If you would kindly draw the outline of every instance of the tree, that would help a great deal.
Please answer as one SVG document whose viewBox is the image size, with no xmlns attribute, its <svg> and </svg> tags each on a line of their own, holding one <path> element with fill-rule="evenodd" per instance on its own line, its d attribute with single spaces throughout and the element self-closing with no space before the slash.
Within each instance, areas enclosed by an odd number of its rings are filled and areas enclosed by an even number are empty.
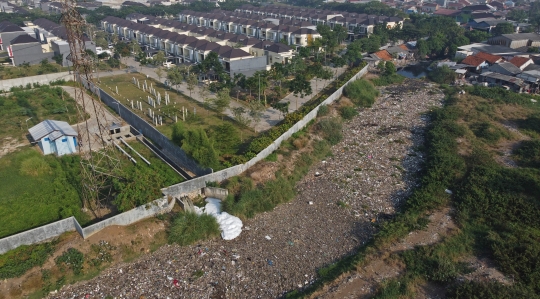
<svg viewBox="0 0 540 299">
<path fill-rule="evenodd" d="M 518 22 L 523 22 L 526 18 L 527 20 L 528 14 L 524 10 L 514 9 L 516 10 L 511 10 L 506 16 L 507 19 L 512 20 Z"/>
<path fill-rule="evenodd" d="M 159 51 L 156 55 L 154 55 L 152 59 L 153 63 L 155 66 L 159 66 L 163 64 L 166 60 L 165 53 L 163 51 Z"/>
<path fill-rule="evenodd" d="M 290 81 L 289 88 L 292 93 L 296 96 L 300 96 L 302 98 L 306 95 L 308 95 L 312 93 L 311 83 L 307 80 L 305 75 L 302 73 L 300 73 L 296 75 L 294 79 Z M 296 110 L 298 110 L 298 101 L 296 101 Z"/>
<path fill-rule="evenodd" d="M 169 81 L 171 85 L 176 86 L 176 89 L 178 89 L 178 85 L 182 83 L 183 79 L 183 76 L 178 67 L 174 67 L 167 70 L 167 78 Z"/>
<path fill-rule="evenodd" d="M 394 64 L 391 61 L 387 61 L 385 64 L 385 68 L 384 73 L 385 76 L 389 76 L 395 74 L 396 72 L 396 68 Z"/>
<path fill-rule="evenodd" d="M 385 68 L 385 62 L 386 61 L 382 60 L 377 64 L 377 68 L 380 72 L 384 72 Z"/>
<path fill-rule="evenodd" d="M 306 47 L 298 47 L 297 51 L 298 51 L 299 56 L 303 58 L 306 58 L 310 56 L 310 49 Z"/>
<path fill-rule="evenodd" d="M 318 79 L 328 80 L 328 79 L 332 78 L 332 73 L 327 69 L 323 67 L 321 63 L 314 63 L 308 67 L 308 72 L 315 77 L 316 88 L 314 89 L 318 90 Z"/>
<path fill-rule="evenodd" d="M 240 106 L 241 107 L 235 107 L 231 109 L 231 111 L 236 121 L 242 125 L 248 127 L 251 121 L 245 114 L 247 112 L 245 108 Z"/>
<path fill-rule="evenodd" d="M 277 102 L 279 103 L 275 103 L 272 107 L 277 110 L 281 113 L 283 119 L 287 114 L 288 114 L 290 102 Z"/>
<path fill-rule="evenodd" d="M 477 43 L 485 41 L 490 37 L 489 33 L 485 32 L 486 31 L 474 30 L 469 30 L 465 31 L 465 37 L 466 37 L 473 43 Z"/>
<path fill-rule="evenodd" d="M 213 144 L 207 135 L 203 128 L 195 128 L 195 129 L 183 132 L 182 144 L 181 148 L 189 155 L 199 162 L 202 166 L 211 168 L 215 169 L 219 168 L 219 158 L 217 153 L 214 148 Z"/>
<path fill-rule="evenodd" d="M 456 73 L 446 65 L 441 66 L 443 67 L 438 67 L 436 68 L 428 74 L 428 78 L 433 81 L 440 84 L 446 84 L 454 82 L 456 78 Z"/>
<path fill-rule="evenodd" d="M 498 23 L 495 28 L 492 29 L 492 33 L 495 37 L 496 36 L 504 34 L 509 34 L 514 33 L 514 27 L 512 23 Z"/>
<path fill-rule="evenodd" d="M 193 90 L 194 90 L 198 83 L 198 79 L 196 74 L 192 73 L 191 73 L 186 77 L 187 89 L 188 89 L 190 93 L 190 98 Z"/>
<path fill-rule="evenodd" d="M 280 63 L 274 63 L 271 68 L 271 69 L 269 73 L 269 78 L 274 81 L 274 85 L 278 84 L 279 88 L 279 96 L 281 96 L 282 81 L 284 80 L 286 71 L 284 65 Z"/>
<path fill-rule="evenodd" d="M 255 127 L 260 121 L 260 120 L 264 114 L 263 112 L 265 109 L 265 107 L 260 103 L 256 101 L 252 101 L 254 102 L 249 103 L 249 116 L 253 119 L 254 125 Z"/>
<path fill-rule="evenodd" d="M 223 114 L 225 110 L 230 107 L 229 106 L 231 101 L 230 93 L 229 89 L 225 88 L 220 91 L 219 91 L 214 99 L 212 104 L 214 109 L 220 114 L 222 114 L 222 121 L 223 119 Z"/>
<path fill-rule="evenodd" d="M 347 38 L 348 34 L 346 28 L 341 25 L 338 24 L 334 26 L 333 31 L 333 35 L 335 36 L 338 45 L 340 44 Z"/>
<path fill-rule="evenodd" d="M 155 72 L 158 77 L 158 78 L 160 82 L 162 77 L 163 78 L 165 74 L 165 72 L 162 67 L 158 67 L 155 71 Z"/>
</svg>

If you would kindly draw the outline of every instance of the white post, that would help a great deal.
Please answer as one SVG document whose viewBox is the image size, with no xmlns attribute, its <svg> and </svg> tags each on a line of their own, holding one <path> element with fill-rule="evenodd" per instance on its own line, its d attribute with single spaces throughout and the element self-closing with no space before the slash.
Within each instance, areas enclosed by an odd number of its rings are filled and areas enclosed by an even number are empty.
<svg viewBox="0 0 540 299">
<path fill-rule="evenodd" d="M 116 85 L 116 94 L 120 94 L 118 92 L 118 87 Z"/>
<path fill-rule="evenodd" d="M 175 115 L 175 124 L 178 120 L 177 115 Z"/>
<path fill-rule="evenodd" d="M 133 106 L 133 101 L 131 101 L 131 106 L 133 111 L 134 104 Z"/>
</svg>

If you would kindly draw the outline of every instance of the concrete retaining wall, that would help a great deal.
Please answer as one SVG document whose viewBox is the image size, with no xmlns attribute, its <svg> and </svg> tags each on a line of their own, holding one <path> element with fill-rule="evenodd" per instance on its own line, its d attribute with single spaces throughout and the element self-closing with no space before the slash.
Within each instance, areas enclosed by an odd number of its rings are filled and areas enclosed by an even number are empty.
<svg viewBox="0 0 540 299">
<path fill-rule="evenodd" d="M 26 77 L 12 79 L 0 80 L 0 90 L 5 91 L 9 91 L 13 87 L 26 87 L 27 84 L 32 84 L 36 83 L 43 84 L 48 84 L 54 81 L 63 80 L 70 81 L 68 80 L 73 80 L 73 75 L 68 72 L 62 72 L 58 73 L 55 73 Z"/>
<path fill-rule="evenodd" d="M 244 164 L 238 165 L 216 172 L 205 175 L 162 189 L 162 191 L 165 197 L 102 221 L 85 228 L 82 228 L 75 218 L 71 217 L 33 229 L 8 237 L 0 239 L 0 255 L 19 246 L 26 245 L 35 244 L 60 235 L 68 231 L 77 231 L 84 239 L 111 225 L 116 225 L 125 226 L 153 216 L 159 214 L 169 212 L 174 206 L 175 200 L 168 201 L 167 197 L 181 197 L 186 196 L 194 191 L 199 190 L 206 187 L 206 182 L 220 182 L 226 179 L 239 175 L 269 155 L 279 147 L 281 143 L 291 137 L 291 135 L 301 130 L 312 120 L 316 118 L 319 108 L 323 105 L 328 105 L 338 99 L 342 94 L 344 87 L 351 82 L 363 76 L 367 71 L 367 65 L 345 84 L 309 113 L 305 117 L 274 141 L 274 142 L 252 159 Z M 121 110 L 122 116 L 132 114 L 132 119 L 138 118 L 149 126 L 151 126 L 134 114 L 121 104 L 120 105 L 112 104 L 115 100 L 103 91 L 101 90 L 102 99 L 106 97 L 109 101 L 108 105 L 117 111 L 119 106 L 126 110 Z M 146 135 L 147 132 L 132 124 L 136 128 Z"/>
<path fill-rule="evenodd" d="M 206 197 L 210 197 L 219 199 L 224 200 L 228 195 L 228 190 L 223 188 L 209 187 L 205 187 L 204 190 L 204 194 Z"/>
<path fill-rule="evenodd" d="M 76 223 L 77 221 L 74 217 L 70 217 L 65 219 L 30 230 L 11 236 L 4 238 L 0 240 L 0 254 L 4 253 L 8 251 L 16 248 L 22 245 L 29 245 L 41 242 L 51 238 L 56 237 L 66 232 L 76 230 L 74 222 Z"/>
</svg>

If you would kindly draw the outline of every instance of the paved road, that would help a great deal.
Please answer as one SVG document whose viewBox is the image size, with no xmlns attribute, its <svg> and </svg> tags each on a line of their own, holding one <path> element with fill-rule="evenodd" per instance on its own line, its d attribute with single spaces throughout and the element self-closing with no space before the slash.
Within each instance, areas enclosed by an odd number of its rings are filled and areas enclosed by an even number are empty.
<svg viewBox="0 0 540 299">
<path fill-rule="evenodd" d="M 104 107 L 104 104 L 93 100 L 86 92 L 83 92 L 84 98 L 85 99 L 76 101 L 81 107 L 85 107 L 85 111 L 91 116 L 86 122 L 72 125 L 75 130 L 80 133 L 82 140 L 79 140 L 83 147 L 83 151 L 96 150 L 102 147 L 102 142 L 99 141 L 98 135 L 100 131 L 100 127 L 97 122 L 96 115 L 96 110 L 102 120 L 104 119 L 107 122 L 104 124 L 112 124 L 112 122 L 121 123 L 121 120 L 116 115 L 112 113 Z M 72 97 L 76 99 L 74 87 L 63 86 L 62 88 Z M 98 109 L 94 109 L 94 105 L 100 105 L 95 107 Z M 105 129 L 103 125 L 101 129 Z"/>
</svg>

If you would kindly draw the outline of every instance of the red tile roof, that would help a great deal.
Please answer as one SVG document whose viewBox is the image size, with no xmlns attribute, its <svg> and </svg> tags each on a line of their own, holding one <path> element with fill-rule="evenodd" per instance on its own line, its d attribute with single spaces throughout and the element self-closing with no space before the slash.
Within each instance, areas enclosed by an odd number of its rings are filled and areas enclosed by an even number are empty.
<svg viewBox="0 0 540 299">
<path fill-rule="evenodd" d="M 387 61 L 391 61 L 393 59 L 391 55 L 389 54 L 387 50 L 381 50 L 379 51 L 374 53 L 376 56 L 383 60 Z"/>
<path fill-rule="evenodd" d="M 399 47 L 404 50 L 407 51 L 409 50 L 405 44 L 400 44 Z"/>
<path fill-rule="evenodd" d="M 530 60 L 530 58 L 522 57 L 515 56 L 517 57 L 513 57 L 509 62 L 513 64 L 518 67 L 520 67 L 524 64 Z"/>
<path fill-rule="evenodd" d="M 487 60 L 482 58 L 472 55 L 467 57 L 460 63 L 477 67 L 481 64 Z"/>
<path fill-rule="evenodd" d="M 493 64 L 497 62 L 502 59 L 502 56 L 494 55 L 488 53 L 482 52 L 480 52 L 475 55 L 475 56 L 485 60 L 489 62 L 491 64 Z"/>
</svg>

